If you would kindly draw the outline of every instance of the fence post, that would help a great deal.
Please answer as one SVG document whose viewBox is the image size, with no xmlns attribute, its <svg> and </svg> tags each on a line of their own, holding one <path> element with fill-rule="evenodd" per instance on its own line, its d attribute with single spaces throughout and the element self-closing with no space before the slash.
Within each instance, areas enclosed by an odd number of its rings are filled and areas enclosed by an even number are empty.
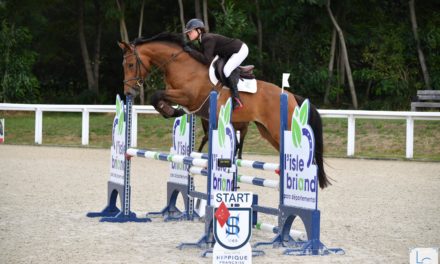
<svg viewBox="0 0 440 264">
<path fill-rule="evenodd" d="M 413 151 L 414 133 L 414 122 L 413 118 L 409 116 L 406 120 L 406 158 L 408 159 L 412 159 L 413 157 Z"/>
<path fill-rule="evenodd" d="M 348 125 L 347 144 L 347 156 L 353 156 L 355 152 L 355 119 L 353 114 L 352 114 L 348 116 Z"/>
<path fill-rule="evenodd" d="M 133 106 L 132 111 L 132 120 L 131 137 L 131 147 L 137 147 L 137 139 L 138 121 L 138 114 L 135 108 Z"/>
<path fill-rule="evenodd" d="M 42 126 L 43 116 L 42 111 L 40 108 L 36 108 L 35 113 L 35 144 L 42 144 Z"/>
<path fill-rule="evenodd" d="M 87 108 L 84 108 L 82 111 L 82 145 L 88 145 L 89 143 L 89 112 Z"/>
</svg>

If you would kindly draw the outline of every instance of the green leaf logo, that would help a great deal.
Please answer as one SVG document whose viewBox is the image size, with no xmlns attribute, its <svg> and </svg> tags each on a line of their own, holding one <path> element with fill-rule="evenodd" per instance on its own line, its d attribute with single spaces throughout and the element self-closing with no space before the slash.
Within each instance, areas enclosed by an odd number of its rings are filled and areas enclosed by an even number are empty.
<svg viewBox="0 0 440 264">
<path fill-rule="evenodd" d="M 218 129 L 218 139 L 220 146 L 220 147 L 224 147 L 226 135 L 226 125 L 230 123 L 231 115 L 231 106 L 232 108 L 231 98 L 229 98 L 226 103 L 226 104 L 221 106 L 220 109 L 219 113 L 217 131 Z"/>
<path fill-rule="evenodd" d="M 180 130 L 179 131 L 179 135 L 182 136 L 185 134 L 187 122 L 187 116 L 186 114 L 182 116 L 180 122 L 180 127 L 179 125 Z"/>
<path fill-rule="evenodd" d="M 224 147 L 225 143 L 226 132 L 225 131 L 225 125 L 223 121 L 224 120 L 220 118 L 219 120 L 218 127 L 218 139 L 220 147 Z"/>
<path fill-rule="evenodd" d="M 231 106 L 232 108 L 231 98 L 229 98 L 226 103 L 224 113 L 224 117 L 223 119 L 225 124 L 226 124 L 230 123 L 231 115 Z"/>
<path fill-rule="evenodd" d="M 124 111 L 121 111 L 118 118 L 118 133 L 120 136 L 123 132 L 123 126 L 125 121 L 124 120 Z"/>
<path fill-rule="evenodd" d="M 304 126 L 308 123 L 309 105 L 309 99 L 305 100 L 301 107 L 299 115 L 300 117 L 300 122 L 302 126 Z"/>
<path fill-rule="evenodd" d="M 119 95 L 117 95 L 116 102 L 116 115 L 120 115 L 119 114 L 121 110 L 121 104 Z"/>
<path fill-rule="evenodd" d="M 221 119 L 223 119 L 224 111 L 224 107 L 222 106 L 221 105 L 218 117 L 219 120 L 218 121 Z"/>
<path fill-rule="evenodd" d="M 125 119 L 124 112 L 124 107 L 123 103 L 120 98 L 118 94 L 117 96 L 116 101 L 116 115 L 118 119 L 117 133 L 120 135 L 123 133 L 124 117 Z"/>
<path fill-rule="evenodd" d="M 291 131 L 292 137 L 292 141 L 295 147 L 300 147 L 301 143 L 301 137 L 302 137 L 300 124 L 298 122 L 296 118 L 292 118 Z"/>
</svg>

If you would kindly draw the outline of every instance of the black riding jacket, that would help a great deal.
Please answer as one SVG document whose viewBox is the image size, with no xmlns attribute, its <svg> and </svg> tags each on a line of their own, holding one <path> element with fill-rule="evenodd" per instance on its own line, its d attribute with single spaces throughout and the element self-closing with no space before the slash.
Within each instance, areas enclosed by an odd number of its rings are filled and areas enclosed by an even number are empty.
<svg viewBox="0 0 440 264">
<path fill-rule="evenodd" d="M 188 52 L 191 56 L 205 65 L 209 65 L 212 61 L 216 55 L 228 59 L 232 54 L 237 53 L 240 49 L 243 43 L 241 40 L 229 38 L 221 35 L 210 33 L 203 33 L 201 37 L 200 46 L 200 51 L 192 49 Z"/>
</svg>

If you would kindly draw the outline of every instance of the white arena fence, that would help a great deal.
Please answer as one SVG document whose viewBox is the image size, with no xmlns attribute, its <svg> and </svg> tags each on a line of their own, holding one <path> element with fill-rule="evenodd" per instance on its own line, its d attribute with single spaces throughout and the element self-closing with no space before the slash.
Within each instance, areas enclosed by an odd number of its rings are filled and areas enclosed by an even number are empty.
<svg viewBox="0 0 440 264">
<path fill-rule="evenodd" d="M 397 119 L 406 120 L 406 158 L 410 159 L 413 158 L 414 128 L 414 120 L 431 120 L 440 121 L 440 112 L 421 112 L 399 111 L 374 111 L 352 110 L 318 110 L 323 118 L 343 118 L 348 120 L 347 131 L 347 156 L 353 156 L 355 153 L 355 125 L 356 119 L 379 119 L 386 120 Z M 110 113 L 115 112 L 115 105 L 63 105 L 41 104 L 22 104 L 0 103 L 0 111 L 31 111 L 35 112 L 35 144 L 42 144 L 43 112 L 82 112 L 82 145 L 89 145 L 89 113 Z M 137 146 L 137 120 L 138 114 L 160 114 L 150 105 L 145 106 L 133 106 L 132 148 Z"/>
</svg>

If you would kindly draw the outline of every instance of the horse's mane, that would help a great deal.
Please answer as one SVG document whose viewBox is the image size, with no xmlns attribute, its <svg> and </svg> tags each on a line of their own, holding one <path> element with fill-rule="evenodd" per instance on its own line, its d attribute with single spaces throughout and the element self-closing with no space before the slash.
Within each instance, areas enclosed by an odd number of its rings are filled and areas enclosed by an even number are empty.
<svg viewBox="0 0 440 264">
<path fill-rule="evenodd" d="M 137 46 L 135 45 L 142 44 L 157 41 L 161 41 L 174 43 L 180 46 L 184 46 L 185 45 L 185 41 L 182 34 L 166 32 L 163 32 L 149 38 L 140 37 L 142 38 L 137 38 L 131 42 L 131 44 Z"/>
</svg>

